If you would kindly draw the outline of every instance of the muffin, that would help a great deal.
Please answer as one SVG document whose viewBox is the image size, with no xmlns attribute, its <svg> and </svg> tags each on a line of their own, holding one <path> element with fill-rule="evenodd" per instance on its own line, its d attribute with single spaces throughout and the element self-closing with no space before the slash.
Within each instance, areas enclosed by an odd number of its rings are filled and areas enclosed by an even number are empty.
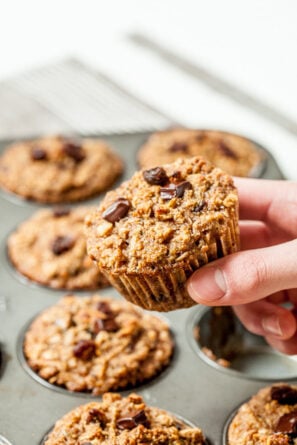
<svg viewBox="0 0 297 445">
<path fill-rule="evenodd" d="M 239 244 L 238 215 L 238 196 L 231 177 L 198 156 L 188 159 L 180 159 L 173 163 L 147 170 L 136 172 L 132 178 L 113 191 L 107 193 L 99 208 L 92 212 L 86 218 L 87 250 L 92 259 L 97 262 L 99 269 L 119 292 L 130 301 L 147 309 L 166 311 L 191 306 L 195 303 L 189 296 L 184 286 L 187 279 L 196 269 L 213 260 L 238 250 Z"/>
<path fill-rule="evenodd" d="M 28 364 L 39 376 L 54 385 L 66 388 L 71 391 L 90 392 L 96 396 L 107 391 L 111 391 L 133 387 L 154 377 L 169 364 L 173 351 L 173 343 L 167 323 L 155 316 L 146 313 L 128 302 L 99 296 L 81 297 L 69 295 L 61 299 L 58 303 L 42 312 L 32 323 L 25 335 L 24 344 L 24 354 Z"/>
<path fill-rule="evenodd" d="M 105 190 L 112 185 L 123 170 L 123 164 L 119 157 L 114 153 L 106 143 L 100 140 L 84 139 L 77 141 L 63 137 L 58 136 L 54 137 L 47 137 L 30 141 L 16 143 L 8 147 L 0 158 L 0 186 L 24 198 L 45 203 L 56 203 L 82 200 Z"/>
<path fill-rule="evenodd" d="M 292 445 L 297 443 L 297 386 L 280 383 L 266 388 L 262 389 L 246 403 L 241 406 L 230 424 L 228 432 L 228 445 Z"/>
<path fill-rule="evenodd" d="M 243 137 L 226 132 L 206 130 L 196 130 L 180 128 L 181 129 L 174 129 L 153 134 L 141 148 L 138 154 L 138 161 L 141 168 L 151 168 L 163 164 L 173 162 L 179 157 L 186 158 L 194 156 L 201 156 L 226 172 L 231 175 L 238 176 L 252 176 L 259 177 L 261 174 L 265 165 L 265 155 L 264 151 L 259 149 L 254 143 Z"/>
<path fill-rule="evenodd" d="M 84 230 L 84 219 L 91 207 L 81 207 L 73 208 L 57 207 L 51 210 L 44 209 L 37 212 L 29 219 L 24 222 L 9 236 L 7 245 L 9 258 L 19 273 L 36 282 L 53 288 L 68 289 L 92 289 L 104 287 L 109 284 L 106 278 L 101 274 L 96 266 L 87 254 Z"/>
<path fill-rule="evenodd" d="M 44 445 L 75 445 L 79 444 L 84 445 L 110 444 L 117 445 L 155 444 L 180 445 L 202 445 L 206 444 L 203 433 L 199 428 L 190 426 L 166 411 L 158 408 L 147 406 L 140 395 L 131 394 L 127 397 L 123 398 L 118 394 L 105 393 L 101 402 L 93 402 L 80 406 L 73 410 L 57 421 L 53 429 L 44 441 Z"/>
</svg>

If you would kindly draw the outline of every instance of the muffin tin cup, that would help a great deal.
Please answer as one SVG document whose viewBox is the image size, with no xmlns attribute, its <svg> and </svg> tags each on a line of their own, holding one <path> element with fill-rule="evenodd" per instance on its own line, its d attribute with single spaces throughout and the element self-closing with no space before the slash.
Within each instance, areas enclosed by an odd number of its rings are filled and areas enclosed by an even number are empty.
<svg viewBox="0 0 297 445">
<path fill-rule="evenodd" d="M 6 238 L 10 231 L 39 208 L 48 206 L 17 198 L 2 190 L 0 194 L 1 217 L 0 222 L 0 242 L 2 267 L 0 269 L 1 296 L 5 297 L 5 304 L 0 305 L 0 336 L 1 346 L 5 352 L 0 381 L 1 400 L 0 409 L 0 433 L 11 441 L 3 444 L 8 445 L 29 444 L 38 445 L 48 428 L 66 413 L 80 405 L 95 399 L 91 394 L 71 392 L 48 383 L 36 375 L 27 364 L 23 354 L 23 336 L 32 320 L 32 316 L 55 303 L 60 296 L 64 295 L 66 291 L 51 289 L 31 282 L 16 273 L 8 262 L 6 256 Z M 175 351 L 171 363 L 155 378 L 131 390 L 120 391 L 124 395 L 131 391 L 139 393 L 149 405 L 170 411 L 179 413 L 191 423 L 200 427 L 211 445 L 221 445 L 226 416 L 233 411 L 234 407 L 268 384 L 269 379 L 264 381 L 250 378 L 245 374 L 226 370 L 221 367 L 211 365 L 200 354 L 192 336 L 192 328 L 196 314 L 204 308 L 198 306 L 168 313 L 165 318 L 173 328 L 175 344 Z M 126 161 L 125 179 L 129 178 L 136 170 L 136 152 L 147 137 L 147 133 L 105 137 Z M 282 173 L 271 156 L 267 151 L 267 166 L 261 177 L 273 179 L 283 179 Z M 117 296 L 116 291 L 110 288 L 97 291 L 104 296 Z M 78 205 L 99 203 L 102 196 L 78 203 Z M 95 292 L 74 292 L 80 295 L 96 293 Z M 0 143 L 0 153 L 8 143 Z M 77 205 L 73 203 L 69 207 Z"/>
<path fill-rule="evenodd" d="M 210 323 L 211 313 L 211 308 L 201 307 L 197 311 L 192 313 L 189 319 L 187 334 L 190 343 L 193 349 L 199 356 L 206 363 L 219 371 L 230 375 L 253 380 L 272 381 L 288 381 L 297 379 L 297 359 L 293 357 L 282 354 L 278 352 L 268 345 L 262 337 L 249 333 L 234 314 L 235 333 L 231 334 L 229 338 L 224 339 L 226 343 L 234 344 L 234 350 L 232 360 L 226 360 L 230 363 L 230 367 L 221 366 L 218 362 L 221 359 L 225 360 L 224 355 L 218 356 L 216 360 L 211 358 L 207 355 L 206 351 L 213 353 L 210 339 L 216 334 L 212 332 Z M 194 330 L 198 327 L 200 334 L 200 342 L 194 338 Z"/>
</svg>

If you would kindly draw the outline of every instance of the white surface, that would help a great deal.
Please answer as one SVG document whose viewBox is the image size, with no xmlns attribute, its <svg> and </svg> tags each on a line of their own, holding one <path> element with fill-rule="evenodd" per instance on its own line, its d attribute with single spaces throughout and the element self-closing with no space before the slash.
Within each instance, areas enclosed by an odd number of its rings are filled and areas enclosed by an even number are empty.
<svg viewBox="0 0 297 445">
<path fill-rule="evenodd" d="M 19 71 L 70 55 L 74 55 L 100 68 L 144 99 L 182 123 L 195 126 L 220 128 L 239 132 L 256 139 L 270 149 L 288 178 L 297 180 L 297 138 L 252 112 L 211 91 L 207 87 L 183 74 L 150 54 L 132 45 L 125 37 L 125 33 L 139 30 L 145 32 L 188 57 L 269 103 L 297 120 L 297 60 L 296 55 L 297 29 L 296 25 L 297 3 L 293 0 L 252 0 L 245 2 L 234 0 L 182 0 L 152 0 L 148 1 L 134 0 L 117 1 L 79 0 L 72 2 L 65 0 L 29 0 L 25 2 L 11 0 L 2 4 L 0 34 L 0 79 L 10 76 Z"/>
</svg>

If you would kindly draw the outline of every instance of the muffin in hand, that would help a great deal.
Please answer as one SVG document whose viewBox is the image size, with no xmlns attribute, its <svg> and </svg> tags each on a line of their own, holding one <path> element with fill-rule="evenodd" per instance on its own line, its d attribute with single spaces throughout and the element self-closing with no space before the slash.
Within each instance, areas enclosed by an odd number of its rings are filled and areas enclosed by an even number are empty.
<svg viewBox="0 0 297 445">
<path fill-rule="evenodd" d="M 238 250 L 239 246 L 238 211 L 238 197 L 232 178 L 221 170 L 198 157 L 187 159 L 180 159 L 173 163 L 147 170 L 137 171 L 131 179 L 106 195 L 99 208 L 89 214 L 86 218 L 87 250 L 92 259 L 96 261 L 100 270 L 120 293 L 130 301 L 147 309 L 165 311 L 192 306 L 194 302 L 189 296 L 185 287 L 186 280 L 195 270 L 209 262 Z"/>
</svg>

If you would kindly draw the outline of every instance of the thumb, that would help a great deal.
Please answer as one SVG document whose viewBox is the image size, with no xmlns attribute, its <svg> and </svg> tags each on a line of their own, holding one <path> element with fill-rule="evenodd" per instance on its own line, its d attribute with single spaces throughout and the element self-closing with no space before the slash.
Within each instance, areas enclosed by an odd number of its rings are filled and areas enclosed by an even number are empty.
<svg viewBox="0 0 297 445">
<path fill-rule="evenodd" d="M 238 252 L 210 263 L 194 272 L 187 282 L 187 289 L 189 294 L 196 302 L 208 305 L 234 305 L 243 304 L 259 300 L 278 291 L 297 287 L 297 239 L 286 243 L 275 246 L 262 249 L 257 249 Z"/>
</svg>

